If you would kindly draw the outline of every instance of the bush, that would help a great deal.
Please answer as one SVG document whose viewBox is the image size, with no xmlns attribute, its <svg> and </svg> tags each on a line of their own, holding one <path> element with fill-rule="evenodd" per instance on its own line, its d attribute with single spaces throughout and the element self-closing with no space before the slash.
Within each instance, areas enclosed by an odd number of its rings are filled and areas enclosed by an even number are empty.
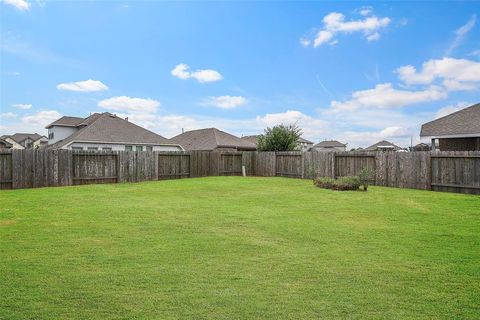
<svg viewBox="0 0 480 320">
<path fill-rule="evenodd" d="M 320 188 L 336 190 L 341 191 L 354 190 L 358 190 L 361 184 L 360 179 L 355 176 L 345 176 L 347 177 L 342 177 L 335 180 L 331 178 L 326 177 L 318 178 L 314 180 L 314 185 Z"/>
<path fill-rule="evenodd" d="M 345 176 L 347 177 L 343 177 L 336 179 L 333 188 L 335 190 L 345 191 L 350 190 L 357 190 L 360 188 L 361 184 L 359 177 L 355 176 Z"/>
<path fill-rule="evenodd" d="M 322 177 L 320 178 L 316 178 L 314 181 L 314 185 L 320 188 L 328 189 L 332 189 L 335 182 L 335 180 L 331 178 L 326 177 Z"/>
</svg>

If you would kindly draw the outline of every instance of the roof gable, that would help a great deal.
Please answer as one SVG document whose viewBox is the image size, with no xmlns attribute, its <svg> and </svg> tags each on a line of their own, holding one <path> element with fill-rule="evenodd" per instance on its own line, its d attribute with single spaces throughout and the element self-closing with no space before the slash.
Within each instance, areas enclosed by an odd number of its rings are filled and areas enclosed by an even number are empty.
<svg viewBox="0 0 480 320">
<path fill-rule="evenodd" d="M 16 142 L 20 144 L 21 143 L 27 139 L 29 138 L 33 141 L 36 141 L 42 138 L 44 138 L 46 137 L 36 133 L 16 133 L 14 134 L 9 136 L 5 136 L 5 138 L 9 138 Z"/>
<path fill-rule="evenodd" d="M 324 140 L 326 141 L 322 141 L 313 146 L 313 148 L 318 147 L 344 147 L 347 145 L 335 140 L 329 140 L 331 141 Z"/>
<path fill-rule="evenodd" d="M 438 119 L 429 122 L 422 125 L 420 136 L 424 137 L 427 136 L 438 136 L 461 135 L 480 135 L 480 103 L 478 103 Z"/>
<path fill-rule="evenodd" d="M 207 128 L 196 130 L 188 131 L 174 137 L 170 140 L 179 144 L 187 150 L 213 150 L 217 148 L 234 148 L 254 150 L 256 149 L 255 144 L 245 139 L 240 138 L 215 128 Z"/>
<path fill-rule="evenodd" d="M 53 126 L 66 126 L 75 127 L 85 120 L 84 118 L 78 117 L 62 116 L 62 117 L 55 121 L 49 124 L 45 127 L 47 129 Z"/>
</svg>

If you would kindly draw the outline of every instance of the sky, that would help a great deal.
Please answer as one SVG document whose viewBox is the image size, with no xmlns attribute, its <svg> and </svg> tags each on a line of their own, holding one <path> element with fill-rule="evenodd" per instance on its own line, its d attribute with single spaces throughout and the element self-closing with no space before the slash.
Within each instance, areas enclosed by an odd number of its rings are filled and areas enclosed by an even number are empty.
<svg viewBox="0 0 480 320">
<path fill-rule="evenodd" d="M 302 128 L 303 137 L 315 142 L 334 139 L 348 144 L 348 148 L 365 147 L 384 138 L 405 147 L 421 141 L 419 135 L 421 124 L 480 101 L 480 1 L 435 2 L 253 2 L 78 1 L 0 0 L 0 134 L 35 132 L 46 134 L 45 126 L 63 115 L 85 117 L 94 112 L 112 112 L 168 138 L 187 130 L 212 126 L 237 135 L 261 134 L 266 127 L 295 123 Z"/>
</svg>

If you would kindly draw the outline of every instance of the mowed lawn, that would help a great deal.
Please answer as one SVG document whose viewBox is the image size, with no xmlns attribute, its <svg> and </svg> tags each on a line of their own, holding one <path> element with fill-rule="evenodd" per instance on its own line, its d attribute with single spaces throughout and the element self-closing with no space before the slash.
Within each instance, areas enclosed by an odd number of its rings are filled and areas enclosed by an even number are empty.
<svg viewBox="0 0 480 320">
<path fill-rule="evenodd" d="M 318 319 L 347 318 L 378 319 L 478 319 L 480 314 L 480 197 L 476 196 L 390 188 L 373 187 L 367 192 L 339 192 L 315 188 L 310 181 L 284 178 L 211 177 L 130 184 L 118 184 L 0 191 L 0 319 Z"/>
</svg>

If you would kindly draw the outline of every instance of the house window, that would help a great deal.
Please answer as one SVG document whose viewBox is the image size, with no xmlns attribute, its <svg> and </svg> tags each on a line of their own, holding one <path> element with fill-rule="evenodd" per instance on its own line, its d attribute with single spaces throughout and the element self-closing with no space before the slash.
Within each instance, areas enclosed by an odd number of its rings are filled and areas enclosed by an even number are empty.
<svg viewBox="0 0 480 320">
<path fill-rule="evenodd" d="M 82 151 L 83 149 L 83 147 L 72 147 L 72 150 L 75 151 Z"/>
<path fill-rule="evenodd" d="M 49 132 L 49 136 L 48 139 L 50 140 L 54 139 L 54 132 Z"/>
<path fill-rule="evenodd" d="M 88 147 L 87 150 L 93 151 L 97 151 L 98 149 L 98 147 Z"/>
<path fill-rule="evenodd" d="M 143 146 L 136 146 L 136 151 L 143 151 Z"/>
<path fill-rule="evenodd" d="M 146 149 L 146 151 L 151 151 L 149 152 L 153 151 L 153 147 L 151 146 L 147 146 Z"/>
<path fill-rule="evenodd" d="M 125 147 L 125 151 L 132 151 L 133 149 L 134 148 L 130 145 L 126 145 Z"/>
<path fill-rule="evenodd" d="M 103 147 L 102 150 L 105 151 L 112 151 L 112 148 L 110 147 Z"/>
</svg>

